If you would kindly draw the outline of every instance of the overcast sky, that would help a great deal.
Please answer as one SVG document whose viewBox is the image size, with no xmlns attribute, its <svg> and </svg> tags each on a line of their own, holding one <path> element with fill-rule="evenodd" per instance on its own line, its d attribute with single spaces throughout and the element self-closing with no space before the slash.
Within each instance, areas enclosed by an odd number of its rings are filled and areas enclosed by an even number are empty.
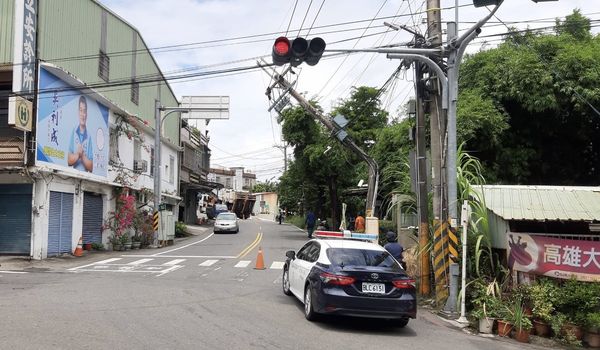
<svg viewBox="0 0 600 350">
<path fill-rule="evenodd" d="M 188 0 L 100 0 L 109 8 L 138 29 L 150 48 L 215 41 L 211 43 L 182 46 L 176 49 L 156 50 L 154 54 L 164 75 L 168 76 L 184 69 L 188 72 L 201 72 L 255 65 L 256 57 L 267 55 L 269 63 L 273 41 L 278 35 L 297 36 L 306 36 L 310 28 L 309 38 L 320 35 L 328 44 L 328 48 L 363 48 L 411 41 L 411 35 L 404 31 L 396 32 L 382 25 L 384 21 L 408 26 L 424 32 L 426 27 L 423 23 L 425 0 L 218 0 L 209 1 Z M 184 95 L 230 95 L 230 120 L 213 120 L 208 127 L 212 152 L 211 166 L 243 166 L 256 173 L 259 180 L 277 179 L 283 171 L 283 152 L 272 146 L 281 144 L 281 129 L 276 120 L 276 114 L 267 112 L 268 101 L 264 93 L 270 78 L 262 70 L 243 74 L 170 82 L 178 98 Z M 310 97 L 318 97 L 320 103 L 327 112 L 341 99 L 348 97 L 352 86 L 366 85 L 380 88 L 399 64 L 378 54 L 357 54 L 349 56 L 324 59 L 317 66 L 298 66 L 298 90 Z M 552 26 L 554 18 L 567 16 L 575 7 L 592 19 L 600 19 L 600 0 L 562 0 L 537 4 L 529 0 L 505 0 L 498 13 L 498 18 L 510 26 L 537 28 Z M 402 75 L 381 99 L 392 116 L 397 116 L 398 107 L 414 95 L 412 84 L 412 70 Z M 507 31 L 505 26 L 493 18 L 467 50 L 473 52 L 496 45 L 499 37 L 483 37 Z M 489 13 L 485 8 L 473 8 L 471 0 L 459 0 L 459 21 L 459 29 L 467 29 L 475 21 Z M 453 8 L 442 11 L 442 21 L 453 21 L 455 13 Z M 453 7 L 456 0 L 441 0 L 441 8 Z M 219 40 L 249 36 L 253 38 L 224 41 Z"/>
</svg>

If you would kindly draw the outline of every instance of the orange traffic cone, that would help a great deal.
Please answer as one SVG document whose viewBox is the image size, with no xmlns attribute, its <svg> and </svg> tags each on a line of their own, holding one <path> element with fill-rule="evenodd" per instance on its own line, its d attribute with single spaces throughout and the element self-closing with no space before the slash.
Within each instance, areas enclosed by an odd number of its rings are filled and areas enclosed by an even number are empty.
<svg viewBox="0 0 600 350">
<path fill-rule="evenodd" d="M 77 257 L 79 257 L 83 256 L 83 250 L 82 241 L 82 237 L 80 237 L 77 247 L 74 252 L 73 255 Z"/>
<path fill-rule="evenodd" d="M 267 269 L 266 268 L 264 262 L 263 254 L 262 249 L 263 248 L 259 247 L 258 254 L 256 261 L 256 265 L 254 269 L 261 270 Z"/>
</svg>

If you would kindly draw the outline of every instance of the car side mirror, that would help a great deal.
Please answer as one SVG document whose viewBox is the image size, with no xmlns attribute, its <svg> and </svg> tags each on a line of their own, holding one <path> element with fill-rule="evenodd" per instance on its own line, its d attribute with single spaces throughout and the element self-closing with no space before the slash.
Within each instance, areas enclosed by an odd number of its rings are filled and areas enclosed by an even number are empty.
<svg viewBox="0 0 600 350">
<path fill-rule="evenodd" d="M 295 252 L 292 250 L 286 252 L 286 257 L 287 257 L 292 260 L 294 260 L 296 256 L 295 257 Z"/>
</svg>

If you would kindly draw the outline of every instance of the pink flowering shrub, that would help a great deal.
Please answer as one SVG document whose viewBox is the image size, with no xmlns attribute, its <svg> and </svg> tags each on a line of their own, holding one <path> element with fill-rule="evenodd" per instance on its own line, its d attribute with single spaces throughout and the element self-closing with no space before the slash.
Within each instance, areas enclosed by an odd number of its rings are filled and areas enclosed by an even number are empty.
<svg viewBox="0 0 600 350">
<path fill-rule="evenodd" d="M 135 197 L 124 192 L 117 197 L 116 210 L 110 212 L 108 217 L 105 221 L 103 229 L 112 231 L 113 236 L 110 241 L 118 239 L 118 240 L 125 241 L 129 239 L 128 231 L 134 226 L 134 220 L 136 216 L 136 210 Z"/>
</svg>

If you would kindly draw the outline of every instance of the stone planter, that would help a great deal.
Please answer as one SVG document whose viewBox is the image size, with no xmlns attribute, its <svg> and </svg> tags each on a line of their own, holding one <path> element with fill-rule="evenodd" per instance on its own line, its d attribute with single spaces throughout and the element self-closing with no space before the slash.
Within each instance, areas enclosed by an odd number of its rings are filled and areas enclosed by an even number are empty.
<svg viewBox="0 0 600 350">
<path fill-rule="evenodd" d="M 126 250 L 130 250 L 132 246 L 132 242 L 126 242 L 128 243 L 124 243 L 124 245 L 123 245 L 125 249 Z"/>
<path fill-rule="evenodd" d="M 141 243 L 140 241 L 136 241 L 132 242 L 132 249 L 140 249 Z"/>
<path fill-rule="evenodd" d="M 513 327 L 513 326 L 510 322 L 503 320 L 497 320 L 497 326 L 498 324 L 497 331 L 498 335 L 502 337 L 508 337 Z"/>
<path fill-rule="evenodd" d="M 493 328 L 495 320 L 496 319 L 485 317 L 480 319 L 479 320 L 479 332 L 481 333 L 488 334 L 492 334 L 493 332 Z"/>
<path fill-rule="evenodd" d="M 550 326 L 546 323 L 538 320 L 533 320 L 533 326 L 537 335 L 543 337 L 549 337 L 550 335 L 551 330 Z"/>
<path fill-rule="evenodd" d="M 120 244 L 113 244 L 112 247 L 113 250 L 116 251 L 121 251 L 123 250 L 123 246 Z"/>
</svg>

